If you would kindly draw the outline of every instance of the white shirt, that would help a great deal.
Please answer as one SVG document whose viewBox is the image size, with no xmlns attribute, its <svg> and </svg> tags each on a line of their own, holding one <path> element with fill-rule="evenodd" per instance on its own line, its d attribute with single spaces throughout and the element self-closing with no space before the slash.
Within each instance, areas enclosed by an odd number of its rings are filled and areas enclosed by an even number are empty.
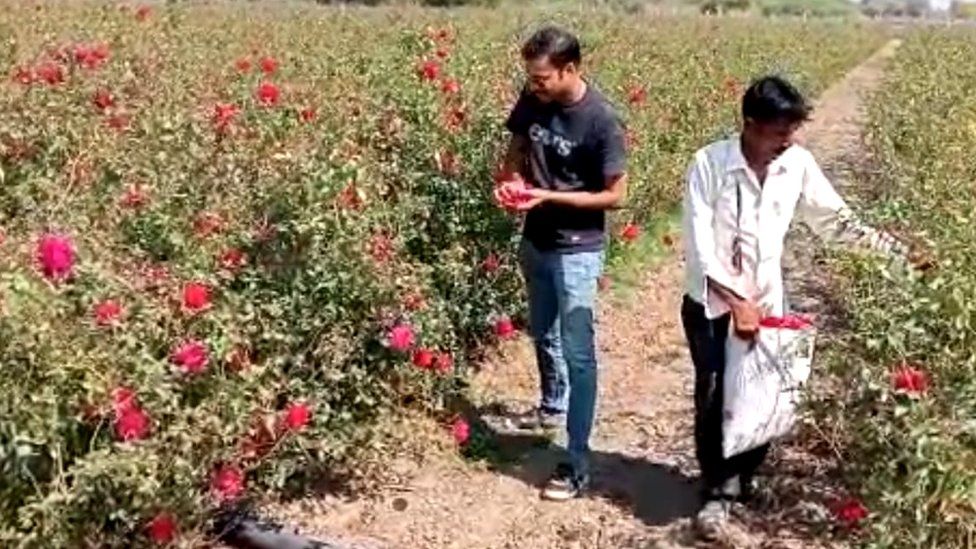
<svg viewBox="0 0 976 549">
<path fill-rule="evenodd" d="M 795 215 L 821 237 L 859 245 L 890 254 L 903 253 L 901 245 L 890 236 L 860 224 L 825 176 L 811 153 L 798 145 L 791 146 L 769 166 L 765 182 L 761 185 L 742 154 L 739 134 L 730 139 L 716 142 L 698 151 L 688 171 L 683 204 L 683 235 L 686 260 L 686 290 L 690 298 L 705 306 L 706 318 L 717 318 L 731 311 L 728 304 L 708 288 L 710 279 L 749 299 L 753 299 L 771 315 L 784 314 L 784 294 L 781 262 L 786 234 Z M 741 244 L 741 271 L 733 266 L 733 243 L 738 233 Z"/>
</svg>

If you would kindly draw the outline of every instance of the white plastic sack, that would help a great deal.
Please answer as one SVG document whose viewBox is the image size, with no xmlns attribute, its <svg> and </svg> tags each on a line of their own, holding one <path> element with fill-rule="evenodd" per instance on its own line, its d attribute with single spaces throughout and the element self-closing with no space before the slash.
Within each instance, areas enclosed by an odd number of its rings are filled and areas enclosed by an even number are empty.
<svg viewBox="0 0 976 549">
<path fill-rule="evenodd" d="M 754 345 L 730 333 L 726 346 L 726 367 L 724 377 L 723 454 L 727 458 L 758 447 L 776 438 L 786 435 L 794 425 L 802 387 L 810 375 L 816 332 L 812 324 L 806 317 L 792 316 L 764 318 Z"/>
</svg>

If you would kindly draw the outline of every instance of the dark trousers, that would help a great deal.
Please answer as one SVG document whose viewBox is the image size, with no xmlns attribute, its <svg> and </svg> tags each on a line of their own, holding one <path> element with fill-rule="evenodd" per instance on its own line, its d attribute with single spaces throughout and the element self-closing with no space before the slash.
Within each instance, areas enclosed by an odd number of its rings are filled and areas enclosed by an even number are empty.
<svg viewBox="0 0 976 549">
<path fill-rule="evenodd" d="M 685 296 L 682 306 L 682 321 L 695 370 L 695 420 L 694 424 L 696 452 L 704 483 L 704 495 L 706 499 L 730 499 L 742 496 L 744 487 L 750 483 L 753 475 L 765 458 L 769 448 L 768 444 L 725 460 L 722 453 L 723 385 L 725 366 L 725 347 L 732 315 L 726 315 L 712 320 L 706 319 L 704 306 Z"/>
</svg>

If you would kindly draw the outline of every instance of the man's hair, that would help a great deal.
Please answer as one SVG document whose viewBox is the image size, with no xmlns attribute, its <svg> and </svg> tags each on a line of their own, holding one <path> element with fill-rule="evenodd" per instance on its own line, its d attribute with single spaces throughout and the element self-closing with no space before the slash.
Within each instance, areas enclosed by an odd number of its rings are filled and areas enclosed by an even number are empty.
<svg viewBox="0 0 976 549">
<path fill-rule="evenodd" d="M 571 63 L 578 66 L 581 61 L 581 50 L 579 41 L 573 34 L 557 26 L 546 26 L 536 31 L 524 44 L 521 51 L 523 58 L 528 61 L 547 58 L 554 67 L 561 69 Z"/>
<path fill-rule="evenodd" d="M 800 92 L 791 84 L 783 78 L 776 76 L 766 76 L 753 82 L 743 95 L 742 104 L 742 114 L 744 119 L 750 119 L 760 122 L 787 121 L 793 123 L 807 121 L 812 111 L 812 107 Z"/>
</svg>

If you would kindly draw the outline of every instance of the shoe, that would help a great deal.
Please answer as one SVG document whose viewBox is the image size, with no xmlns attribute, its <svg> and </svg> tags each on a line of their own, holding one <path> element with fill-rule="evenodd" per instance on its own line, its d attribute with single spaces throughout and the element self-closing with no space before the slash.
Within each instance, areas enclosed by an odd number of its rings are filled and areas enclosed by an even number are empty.
<svg viewBox="0 0 976 549">
<path fill-rule="evenodd" d="M 554 501 L 565 501 L 579 497 L 583 494 L 589 482 L 588 476 L 577 474 L 569 463 L 561 463 L 557 467 L 554 473 L 542 491 L 542 497 L 547 500 Z"/>
<path fill-rule="evenodd" d="M 728 522 L 730 510 L 730 502 L 725 500 L 709 500 L 698 513 L 695 519 L 695 528 L 697 533 L 703 540 L 711 542 L 717 541 L 724 534 L 726 526 Z"/>
<path fill-rule="evenodd" d="M 541 408 L 536 408 L 518 418 L 517 425 L 519 429 L 528 430 L 555 430 L 565 425 L 565 414 L 557 412 L 551 412 Z"/>
</svg>

